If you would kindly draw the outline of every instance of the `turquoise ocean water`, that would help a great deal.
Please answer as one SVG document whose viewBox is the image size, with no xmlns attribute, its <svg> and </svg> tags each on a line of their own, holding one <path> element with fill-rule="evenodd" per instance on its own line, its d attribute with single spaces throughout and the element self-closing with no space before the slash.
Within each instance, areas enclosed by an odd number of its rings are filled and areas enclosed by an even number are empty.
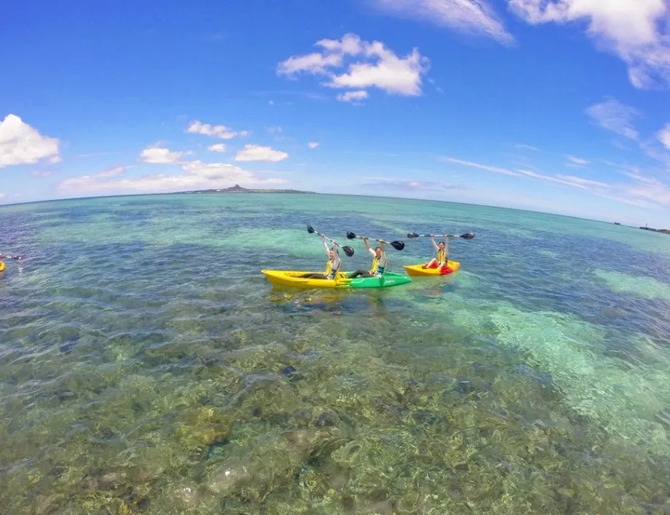
<svg viewBox="0 0 670 515">
<path fill-rule="evenodd" d="M 9 261 L 0 283 L 0 505 L 5 513 L 670 513 L 670 236 L 607 223 L 528 212 L 460 204 L 379 198 L 302 194 L 179 194 L 60 201 L 0 207 L 0 252 L 26 255 L 24 261 Z M 449 277 L 418 279 L 406 286 L 381 290 L 334 291 L 276 289 L 259 273 L 262 268 L 322 270 L 326 262 L 320 239 L 306 231 L 307 224 L 357 250 L 353 258 L 342 257 L 345 269 L 366 268 L 371 261 L 360 240 L 347 241 L 346 231 L 407 243 L 403 251 L 388 250 L 391 271 L 429 259 L 434 253 L 427 239 L 406 239 L 406 232 L 476 232 L 475 240 L 451 239 L 450 254 L 463 268 Z"/>
</svg>

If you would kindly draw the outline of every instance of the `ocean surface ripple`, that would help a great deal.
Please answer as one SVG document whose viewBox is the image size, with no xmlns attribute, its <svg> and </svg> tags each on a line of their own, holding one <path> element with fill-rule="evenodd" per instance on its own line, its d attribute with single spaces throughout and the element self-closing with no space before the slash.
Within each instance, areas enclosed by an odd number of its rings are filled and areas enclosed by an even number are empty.
<svg viewBox="0 0 670 515">
<path fill-rule="evenodd" d="M 72 200 L 0 207 L 4 228 L 1 252 L 26 258 L 9 261 L 0 281 L 0 502 L 8 513 L 670 513 L 670 236 L 613 224 L 489 207 L 411 200 L 303 194 L 178 194 Z M 259 271 L 264 268 L 322 270 L 326 259 L 319 238 L 305 230 L 308 224 L 356 250 L 354 257 L 342 257 L 345 269 L 367 268 L 370 259 L 360 240 L 346 240 L 347 231 L 406 243 L 404 251 L 388 250 L 391 270 L 428 260 L 434 252 L 427 238 L 406 239 L 407 232 L 476 232 L 475 240 L 450 239 L 450 254 L 463 268 L 451 276 L 415 280 L 406 286 L 381 290 L 335 291 L 272 288 Z"/>
</svg>

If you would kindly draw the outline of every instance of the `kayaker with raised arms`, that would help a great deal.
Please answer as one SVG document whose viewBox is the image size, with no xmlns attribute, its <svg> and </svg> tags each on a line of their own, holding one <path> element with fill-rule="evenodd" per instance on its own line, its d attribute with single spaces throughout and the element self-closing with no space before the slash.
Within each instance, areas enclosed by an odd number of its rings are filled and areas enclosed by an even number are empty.
<svg viewBox="0 0 670 515">
<path fill-rule="evenodd" d="M 325 251 L 328 258 L 325 271 L 322 273 L 314 273 L 304 274 L 302 278 L 323 279 L 335 279 L 337 273 L 339 269 L 341 262 L 338 251 L 336 247 L 329 248 L 326 238 L 322 235 L 322 239 Z"/>
<path fill-rule="evenodd" d="M 442 270 L 446 270 L 448 267 L 448 239 L 445 235 L 445 240 L 438 243 L 436 243 L 434 239 L 434 235 L 430 235 L 430 239 L 437 253 L 437 256 L 427 263 L 422 266 L 423 269 L 430 268 L 439 268 Z"/>
<path fill-rule="evenodd" d="M 365 236 L 361 236 L 365 244 L 367 249 L 373 257 L 372 265 L 369 271 L 361 269 L 355 271 L 348 275 L 349 278 L 362 277 L 382 277 L 387 264 L 387 260 L 384 247 L 384 243 L 380 241 L 380 245 L 373 249 L 368 242 L 368 238 Z"/>
</svg>

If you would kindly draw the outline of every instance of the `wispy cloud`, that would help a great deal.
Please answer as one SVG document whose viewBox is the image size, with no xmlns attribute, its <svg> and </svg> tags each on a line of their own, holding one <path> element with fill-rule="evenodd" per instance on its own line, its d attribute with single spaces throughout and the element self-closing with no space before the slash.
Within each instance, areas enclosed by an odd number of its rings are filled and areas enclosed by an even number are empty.
<svg viewBox="0 0 670 515">
<path fill-rule="evenodd" d="M 340 98 L 342 100 L 360 100 L 367 97 L 367 89 L 376 88 L 387 93 L 408 96 L 415 96 L 421 93 L 422 77 L 428 69 L 428 59 L 422 56 L 415 47 L 409 55 L 400 58 L 380 41 L 369 42 L 361 40 L 357 34 L 346 34 L 341 40 L 323 39 L 315 44 L 323 50 L 316 53 L 290 57 L 277 66 L 277 74 L 292 78 L 302 73 L 326 77 L 325 86 L 336 89 L 350 89 L 349 96 Z"/>
<path fill-rule="evenodd" d="M 380 177 L 365 178 L 362 186 L 380 189 L 397 191 L 406 194 L 413 194 L 435 193 L 435 191 L 444 190 L 465 189 L 464 185 L 451 185 L 436 181 L 425 181 L 406 179 L 391 179 Z"/>
<path fill-rule="evenodd" d="M 578 166 L 584 166 L 590 163 L 589 162 L 589 161 L 585 159 L 577 157 L 572 155 L 566 154 L 565 157 L 568 161 L 569 165 Z"/>
<path fill-rule="evenodd" d="M 638 139 L 638 134 L 633 125 L 633 120 L 641 115 L 639 111 L 633 107 L 627 106 L 615 99 L 609 99 L 605 101 L 591 106 L 586 109 L 586 112 L 592 121 L 603 128 L 634 140 Z"/>
<path fill-rule="evenodd" d="M 289 157 L 288 153 L 276 150 L 270 147 L 251 144 L 243 146 L 243 149 L 239 151 L 235 157 L 235 161 L 257 161 L 276 162 L 281 161 Z"/>
<path fill-rule="evenodd" d="M 669 150 L 670 150 L 670 123 L 667 123 L 662 130 L 657 133 L 657 136 L 660 142 Z"/>
<path fill-rule="evenodd" d="M 595 40 L 597 47 L 606 49 L 621 58 L 627 64 L 629 79 L 634 86 L 641 89 L 657 86 L 670 87 L 670 40 L 668 36 L 670 11 L 670 3 L 663 0 L 508 0 L 509 9 L 531 24 L 554 23 L 563 24 L 585 20 L 588 24 L 588 35 Z"/>
<path fill-rule="evenodd" d="M 525 144 L 516 144 L 514 147 L 521 150 L 529 150 L 535 152 L 540 152 L 540 148 L 531 145 Z"/>
<path fill-rule="evenodd" d="M 44 136 L 31 126 L 22 121 L 20 117 L 9 113 L 0 124 L 0 168 L 14 165 L 33 164 L 43 160 L 51 163 L 60 162 L 58 139 Z"/>
<path fill-rule="evenodd" d="M 438 26 L 464 33 L 488 37 L 506 45 L 513 43 L 514 38 L 506 29 L 487 1 L 481 0 L 373 0 L 372 4 L 384 12 L 411 19 L 426 20 Z"/>
<path fill-rule="evenodd" d="M 317 142 L 309 142 L 308 145 L 309 148 L 312 149 L 313 149 L 319 146 L 319 143 Z"/>
<path fill-rule="evenodd" d="M 559 184 L 581 190 L 596 195 L 630 205 L 646 207 L 670 207 L 670 186 L 655 178 L 645 176 L 638 172 L 629 172 L 625 174 L 631 182 L 616 182 L 606 183 L 572 175 L 558 174 L 554 175 L 544 174 L 533 171 L 521 169 L 515 170 L 443 156 L 439 159 L 444 162 L 448 162 L 499 174 L 519 176 L 550 183 Z"/>
<path fill-rule="evenodd" d="M 445 162 L 462 165 L 487 171 L 494 173 L 511 176 L 518 176 L 522 175 L 522 173 L 504 168 L 482 164 L 473 162 L 450 157 L 444 156 L 440 156 L 438 159 L 443 162 Z"/>
</svg>

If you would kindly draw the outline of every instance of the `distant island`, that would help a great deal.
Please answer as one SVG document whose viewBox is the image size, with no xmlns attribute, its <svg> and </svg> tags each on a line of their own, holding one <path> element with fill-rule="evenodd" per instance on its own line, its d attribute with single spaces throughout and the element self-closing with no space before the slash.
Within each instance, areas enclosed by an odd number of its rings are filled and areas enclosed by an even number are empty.
<svg viewBox="0 0 670 515">
<path fill-rule="evenodd" d="M 659 229 L 651 228 L 647 226 L 639 226 L 640 229 L 654 232 L 658 232 L 666 234 L 670 234 L 670 229 Z"/>
<path fill-rule="evenodd" d="M 188 193 L 205 193 L 209 194 L 224 193 L 282 193 L 305 194 L 313 194 L 314 192 L 303 191 L 290 189 L 248 189 L 237 185 L 228 188 L 200 190 L 189 191 Z"/>
</svg>

